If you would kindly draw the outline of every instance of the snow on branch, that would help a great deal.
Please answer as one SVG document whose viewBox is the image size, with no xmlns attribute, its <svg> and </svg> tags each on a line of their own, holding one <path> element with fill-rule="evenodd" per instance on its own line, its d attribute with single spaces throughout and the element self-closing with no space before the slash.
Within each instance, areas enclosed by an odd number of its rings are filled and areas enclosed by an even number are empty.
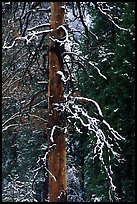
<svg viewBox="0 0 137 204">
<path fill-rule="evenodd" d="M 109 14 L 107 14 L 109 13 L 105 11 L 107 10 L 100 7 L 100 3 L 103 3 L 101 2 L 97 2 L 98 7 L 97 7 L 101 13 L 107 17 L 109 21 L 113 23 L 117 28 L 123 31 L 130 32 L 130 29 L 128 29 L 121 27 L 116 23 L 115 22 L 113 19 L 113 17 Z"/>
<path fill-rule="evenodd" d="M 116 161 L 120 163 L 124 160 L 121 156 L 119 152 L 121 151 L 120 144 L 119 146 L 118 141 L 122 140 L 126 140 L 124 138 L 108 124 L 103 117 L 102 111 L 99 105 L 95 100 L 83 97 L 75 97 L 71 95 L 67 95 L 62 103 L 55 106 L 55 109 L 63 114 L 67 114 L 68 126 L 72 127 L 73 126 L 78 134 L 82 134 L 81 127 L 82 127 L 86 128 L 88 133 L 89 134 L 93 134 L 93 141 L 92 141 L 94 146 L 93 148 L 92 157 L 93 161 L 94 161 L 96 157 L 100 159 L 100 164 L 104 169 L 106 173 L 110 185 L 109 188 L 109 197 L 111 201 L 112 199 L 112 195 L 116 196 L 115 189 L 116 191 L 116 186 L 114 185 L 113 178 L 113 173 L 112 166 Z M 80 104 L 77 102 L 87 103 L 91 103 L 96 109 L 97 117 L 94 117 L 89 115 L 87 110 Z M 105 154 L 106 150 L 108 152 L 107 156 L 108 162 L 107 162 Z"/>
<path fill-rule="evenodd" d="M 106 80 L 107 80 L 106 76 L 105 76 L 101 73 L 99 68 L 96 66 L 90 61 L 88 63 L 91 65 L 97 70 L 98 74 Z"/>
<path fill-rule="evenodd" d="M 64 132 L 66 131 L 66 127 L 64 128 L 61 127 L 57 125 L 54 125 L 51 130 L 50 138 L 49 138 L 51 142 L 51 145 L 48 146 L 48 149 L 47 151 L 46 148 L 47 150 L 47 147 L 44 146 L 43 148 L 45 151 L 46 149 L 46 153 L 45 152 L 44 157 L 38 159 L 37 164 L 41 164 L 39 165 L 41 166 L 36 169 L 35 170 L 36 174 L 35 172 L 35 177 L 38 173 L 39 169 L 40 169 L 42 168 L 41 163 L 42 160 L 42 165 L 44 165 L 44 167 L 48 174 L 56 181 L 57 181 L 56 177 L 54 176 L 52 172 L 48 169 L 47 164 L 48 157 L 50 154 L 54 149 L 55 147 L 56 149 L 56 144 L 54 140 L 54 135 L 55 131 L 57 128 L 64 131 Z"/>
<path fill-rule="evenodd" d="M 104 123 L 102 124 L 105 124 L 109 131 L 113 133 L 114 136 L 115 134 L 116 139 L 119 140 L 124 140 L 126 139 L 119 134 L 118 133 L 117 131 L 116 131 L 112 128 L 110 126 L 105 120 L 101 121 Z"/>
<path fill-rule="evenodd" d="M 35 173 L 34 178 L 36 178 L 36 175 L 37 177 L 39 171 L 42 167 L 43 164 L 44 166 L 44 167 L 48 174 L 56 181 L 58 180 L 56 178 L 48 168 L 46 162 L 47 162 L 47 158 L 50 153 L 52 150 L 56 145 L 57 144 L 52 144 L 54 145 L 49 146 L 49 150 L 47 151 L 46 152 L 43 158 L 40 158 L 39 156 L 37 163 L 38 164 L 40 165 L 39 167 L 34 170 Z M 42 165 L 41 165 L 41 161 L 42 161 Z"/>
<path fill-rule="evenodd" d="M 89 61 L 87 61 L 89 60 L 80 56 L 74 52 L 65 52 L 61 55 L 63 56 L 70 55 L 78 56 L 77 57 L 83 61 L 87 62 L 89 64 L 94 68 L 97 70 L 98 74 L 106 80 L 107 80 L 106 76 L 101 73 L 100 69 L 96 66 L 95 65 L 93 62 Z M 83 66 L 84 68 L 84 65 Z"/>
<path fill-rule="evenodd" d="M 30 44 L 32 40 L 37 39 L 38 39 L 38 35 L 41 35 L 45 33 L 49 33 L 53 31 L 53 29 L 51 29 L 40 31 L 33 31 L 35 30 L 42 27 L 49 26 L 49 24 L 40 24 L 42 25 L 38 25 L 31 28 L 26 29 L 29 31 L 31 31 L 25 36 L 19 36 L 15 38 L 11 45 L 7 45 L 7 43 L 5 40 L 3 47 L 3 49 L 11 49 L 13 46 L 14 48 L 14 46 L 18 40 L 25 41 L 25 42 L 28 46 Z M 62 29 L 64 30 L 65 34 L 65 39 L 63 40 L 53 39 L 52 37 L 48 37 L 52 40 L 58 42 L 62 45 L 63 44 L 71 42 L 69 41 L 69 37 L 68 32 L 64 25 L 59 25 L 61 26 L 58 26 L 57 30 Z"/>
<path fill-rule="evenodd" d="M 28 46 L 30 44 L 32 40 L 37 39 L 38 39 L 38 35 L 41 35 L 45 33 L 48 33 L 54 30 L 52 29 L 48 29 L 50 30 L 37 31 L 33 31 L 29 33 L 25 36 L 19 36 L 15 38 L 11 45 L 7 45 L 7 43 L 8 42 L 4 41 L 3 49 L 10 49 L 15 45 L 18 40 L 25 41 L 25 42 Z M 34 28 L 30 29 L 33 30 L 33 29 Z"/>
<path fill-rule="evenodd" d="M 61 80 L 65 83 L 66 83 L 66 80 L 64 75 L 62 71 L 57 71 L 57 74 L 61 76 Z"/>
<path fill-rule="evenodd" d="M 28 28 L 27 31 L 31 31 L 39 28 L 46 27 L 50 27 L 50 24 L 48 23 L 44 23 L 46 24 L 42 24 L 32 27 L 33 28 Z"/>
<path fill-rule="evenodd" d="M 54 139 L 53 138 L 54 132 L 57 126 L 56 125 L 54 126 L 53 127 L 51 131 L 50 139 L 52 143 L 54 143 Z"/>
<path fill-rule="evenodd" d="M 2 132 L 7 131 L 9 128 L 19 126 L 19 124 L 12 124 L 8 125 L 2 129 Z"/>
<path fill-rule="evenodd" d="M 66 127 L 61 127 L 57 125 L 54 125 L 51 131 L 51 133 L 50 138 L 51 142 L 55 144 L 53 134 L 54 136 L 55 129 L 57 128 L 65 133 L 66 131 Z M 57 106 L 59 104 L 53 104 Z"/>
<path fill-rule="evenodd" d="M 65 85 L 67 81 L 70 80 L 70 76 L 69 75 L 67 79 L 66 79 L 62 71 L 57 71 L 57 74 L 61 76 L 61 79 L 64 83 Z"/>
<path fill-rule="evenodd" d="M 64 31 L 65 33 L 65 39 L 64 40 L 60 40 L 55 38 L 55 39 L 50 36 L 51 37 L 49 37 L 52 41 L 60 43 L 60 45 L 64 44 L 68 42 L 69 42 L 69 37 L 68 32 L 64 25 L 60 25 L 60 27 L 59 25 L 57 29 L 58 31 L 61 27 Z M 64 38 L 64 37 L 63 36 L 63 38 Z"/>
<path fill-rule="evenodd" d="M 99 105 L 95 100 L 87 98 L 81 97 L 74 97 L 81 102 L 89 102 L 95 105 L 97 109 L 100 116 L 103 117 L 103 115 L 101 109 Z"/>
<path fill-rule="evenodd" d="M 4 127 L 7 123 L 16 118 L 20 116 L 20 112 L 18 112 L 13 115 L 2 124 L 2 127 Z"/>
</svg>

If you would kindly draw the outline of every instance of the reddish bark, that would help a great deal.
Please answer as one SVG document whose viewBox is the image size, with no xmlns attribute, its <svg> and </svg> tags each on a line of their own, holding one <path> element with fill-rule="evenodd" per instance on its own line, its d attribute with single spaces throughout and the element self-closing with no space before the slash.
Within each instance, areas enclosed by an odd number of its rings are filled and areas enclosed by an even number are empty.
<svg viewBox="0 0 137 204">
<path fill-rule="evenodd" d="M 53 148 L 55 149 L 50 149 L 52 142 L 50 138 L 51 134 L 51 132 L 54 126 L 59 126 L 63 125 L 61 115 L 55 110 L 54 109 L 54 103 L 58 103 L 58 104 L 62 101 L 63 95 L 63 84 L 61 80 L 60 81 L 59 76 L 57 73 L 58 71 L 62 71 L 62 65 L 61 65 L 56 44 L 56 42 L 52 40 L 51 40 L 49 48 L 49 76 L 48 97 L 48 106 L 49 118 L 48 122 L 49 134 L 49 149 L 50 151 L 48 161 L 48 168 L 50 172 L 53 176 L 49 175 L 49 202 L 65 202 L 66 200 L 66 190 L 67 186 L 66 177 L 66 144 L 65 137 L 66 139 L 64 132 L 57 128 L 56 127 L 53 135 L 54 143 L 57 145 Z M 52 2 L 51 5 L 51 29 L 54 29 L 53 30 L 50 35 L 53 39 L 61 39 L 63 35 L 63 32 L 57 27 L 64 24 L 64 10 L 62 7 L 64 4 L 64 2 Z"/>
</svg>

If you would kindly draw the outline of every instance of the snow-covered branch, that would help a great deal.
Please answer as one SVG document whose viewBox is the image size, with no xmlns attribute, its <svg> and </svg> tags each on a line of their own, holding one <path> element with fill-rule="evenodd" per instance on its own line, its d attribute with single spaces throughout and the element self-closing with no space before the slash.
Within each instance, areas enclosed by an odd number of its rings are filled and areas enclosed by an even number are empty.
<svg viewBox="0 0 137 204">
<path fill-rule="evenodd" d="M 10 121 L 20 116 L 20 112 L 18 112 L 13 115 L 2 124 L 2 128 L 3 127 Z"/>
<path fill-rule="evenodd" d="M 42 27 L 49 26 L 49 24 L 43 24 L 35 26 L 31 28 L 26 29 L 30 32 L 25 36 L 19 36 L 15 38 L 11 45 L 7 45 L 7 43 L 8 42 L 4 41 L 3 49 L 10 49 L 15 45 L 18 40 L 25 41 L 25 42 L 28 46 L 31 42 L 33 40 L 38 38 L 38 35 L 41 35 L 45 33 L 49 33 L 53 31 L 53 29 L 44 30 L 40 31 L 33 31 L 35 30 Z M 62 45 L 63 44 L 71 42 L 69 41 L 69 37 L 68 32 L 64 25 L 59 25 L 61 26 L 58 26 L 57 30 L 62 29 L 64 30 L 65 34 L 65 39 L 63 40 L 53 39 L 52 37 L 48 37 L 52 40 L 58 42 Z"/>
<path fill-rule="evenodd" d="M 103 119 L 103 115 L 101 109 L 99 105 L 95 100 L 83 97 L 75 97 L 76 99 L 77 100 L 81 102 L 89 102 L 95 105 L 98 111 L 100 117 L 101 116 Z"/>
<path fill-rule="evenodd" d="M 66 79 L 62 71 L 57 71 L 57 74 L 61 76 L 61 79 L 64 83 L 65 85 L 67 81 L 70 80 L 70 76 L 69 75 L 67 79 Z"/>
<path fill-rule="evenodd" d="M 27 31 L 31 31 L 37 29 L 44 27 L 50 27 L 50 24 L 48 23 L 44 23 L 46 24 L 41 24 L 27 29 Z"/>
<path fill-rule="evenodd" d="M 38 35 L 42 35 L 42 34 L 51 32 L 54 30 L 52 29 L 48 29 L 50 30 L 37 31 L 33 31 L 29 33 L 25 36 L 19 36 L 15 38 L 11 45 L 7 45 L 7 43 L 5 40 L 3 47 L 3 49 L 11 49 L 15 44 L 18 40 L 24 41 L 28 46 L 31 42 L 33 40 L 38 38 Z M 33 28 L 30 29 L 33 30 Z"/>
<path fill-rule="evenodd" d="M 5 126 L 7 127 L 2 128 L 2 132 L 7 131 L 9 128 L 19 126 L 19 124 L 11 124 L 9 125 Z"/>
<path fill-rule="evenodd" d="M 60 40 L 55 38 L 55 39 L 50 36 L 49 38 L 53 41 L 56 42 L 60 43 L 60 45 L 62 45 L 66 43 L 70 42 L 69 39 L 68 31 L 67 30 L 64 25 L 59 25 L 61 26 L 58 26 L 57 30 L 62 29 L 64 30 L 65 34 L 65 39 L 64 40 Z M 63 37 L 64 39 L 64 36 Z"/>
<path fill-rule="evenodd" d="M 61 55 L 63 56 L 70 55 L 78 56 L 77 57 L 83 61 L 87 62 L 89 64 L 94 68 L 97 70 L 98 74 L 106 80 L 107 80 L 106 76 L 101 73 L 100 69 L 96 66 L 95 67 L 95 63 L 92 62 L 87 60 L 87 59 L 80 56 L 76 53 L 74 52 L 65 52 Z M 84 68 L 84 65 L 83 66 Z"/>
<path fill-rule="evenodd" d="M 100 3 L 103 3 L 101 2 L 97 2 L 98 6 L 97 8 L 98 8 L 101 13 L 107 17 L 109 21 L 113 23 L 117 28 L 123 31 L 130 32 L 130 29 L 128 29 L 121 27 L 116 23 L 115 22 L 112 16 L 105 10 L 100 7 Z"/>
<path fill-rule="evenodd" d="M 57 125 L 54 125 L 51 131 L 50 138 L 51 142 L 55 144 L 54 139 L 53 135 L 54 137 L 54 134 L 56 128 L 64 132 L 65 134 L 66 130 L 66 127 L 61 127 Z M 56 105 L 56 104 L 55 103 L 55 105 Z"/>
<path fill-rule="evenodd" d="M 82 134 L 81 127 L 85 127 L 89 134 L 91 134 L 95 135 L 93 142 L 94 145 L 92 158 L 94 162 L 96 157 L 98 157 L 100 161 L 102 166 L 105 170 L 110 186 L 110 192 L 110 198 L 112 194 L 116 196 L 115 193 L 116 186 L 114 184 L 113 178 L 112 161 L 123 162 L 123 157 L 122 159 L 120 153 L 121 149 L 120 146 L 117 141 L 122 140 L 124 140 L 124 137 L 123 137 L 108 124 L 103 117 L 102 111 L 99 105 L 95 100 L 83 97 L 74 97 L 70 95 L 67 95 L 64 100 L 61 104 L 56 104 L 55 109 L 60 112 L 64 113 L 67 115 L 68 125 L 73 126 L 78 134 Z M 88 103 L 94 104 L 92 105 L 95 106 L 97 115 L 101 117 L 94 117 L 90 116 L 85 108 L 80 104 L 77 102 Z M 108 163 L 106 160 L 104 156 L 106 151 L 108 152 Z"/>
</svg>

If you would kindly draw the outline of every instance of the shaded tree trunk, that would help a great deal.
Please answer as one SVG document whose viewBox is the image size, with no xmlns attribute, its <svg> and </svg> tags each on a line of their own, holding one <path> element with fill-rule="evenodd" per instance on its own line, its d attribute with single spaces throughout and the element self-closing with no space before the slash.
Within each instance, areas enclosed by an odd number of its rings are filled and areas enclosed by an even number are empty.
<svg viewBox="0 0 137 204">
<path fill-rule="evenodd" d="M 60 43 L 51 39 L 49 47 L 49 74 L 48 97 L 48 108 L 49 118 L 48 122 L 49 138 L 48 136 L 49 142 L 49 151 L 48 164 L 48 168 L 50 172 L 49 177 L 49 202 L 62 202 L 66 201 L 67 196 L 66 193 L 67 184 L 66 179 L 66 147 L 65 134 L 63 128 L 59 128 L 64 126 L 64 120 L 60 114 L 59 113 L 59 112 L 54 109 L 54 105 L 55 103 L 60 104 L 63 98 L 63 84 L 62 82 L 59 74 L 56 73 L 59 71 L 63 71 L 63 65 L 61 55 L 61 48 Z M 52 2 L 51 5 L 51 29 L 54 29 L 53 30 L 50 35 L 51 38 L 61 40 L 61 39 L 64 35 L 63 29 L 59 28 L 59 26 L 64 24 L 64 10 L 62 6 L 66 3 L 62 2 Z M 53 135 L 53 139 L 51 139 L 52 134 Z"/>
</svg>

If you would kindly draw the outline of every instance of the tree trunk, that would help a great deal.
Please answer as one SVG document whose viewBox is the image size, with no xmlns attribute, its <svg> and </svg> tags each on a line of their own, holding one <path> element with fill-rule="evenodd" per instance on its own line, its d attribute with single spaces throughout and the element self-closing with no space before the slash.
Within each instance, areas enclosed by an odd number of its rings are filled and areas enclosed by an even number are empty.
<svg viewBox="0 0 137 204">
<path fill-rule="evenodd" d="M 62 82 L 59 74 L 56 73 L 59 71 L 63 71 L 63 66 L 61 58 L 61 50 L 60 52 L 61 47 L 59 42 L 52 40 L 52 39 L 56 39 L 61 40 L 64 34 L 63 29 L 57 27 L 64 24 L 64 10 L 62 6 L 66 3 L 62 2 L 52 2 L 51 5 L 51 29 L 54 29 L 53 30 L 50 35 L 51 39 L 49 48 L 49 75 L 48 98 L 48 108 L 49 118 L 48 123 L 49 135 L 48 140 L 49 138 L 49 151 L 48 164 L 48 168 L 50 172 L 49 177 L 49 202 L 66 202 L 67 195 L 66 194 L 67 183 L 66 178 L 66 147 L 65 134 L 62 127 L 65 125 L 64 120 L 59 113 L 59 112 L 54 109 L 54 104 L 60 104 L 63 98 L 63 84 Z M 52 136 L 52 132 L 53 134 L 53 139 Z"/>
</svg>

